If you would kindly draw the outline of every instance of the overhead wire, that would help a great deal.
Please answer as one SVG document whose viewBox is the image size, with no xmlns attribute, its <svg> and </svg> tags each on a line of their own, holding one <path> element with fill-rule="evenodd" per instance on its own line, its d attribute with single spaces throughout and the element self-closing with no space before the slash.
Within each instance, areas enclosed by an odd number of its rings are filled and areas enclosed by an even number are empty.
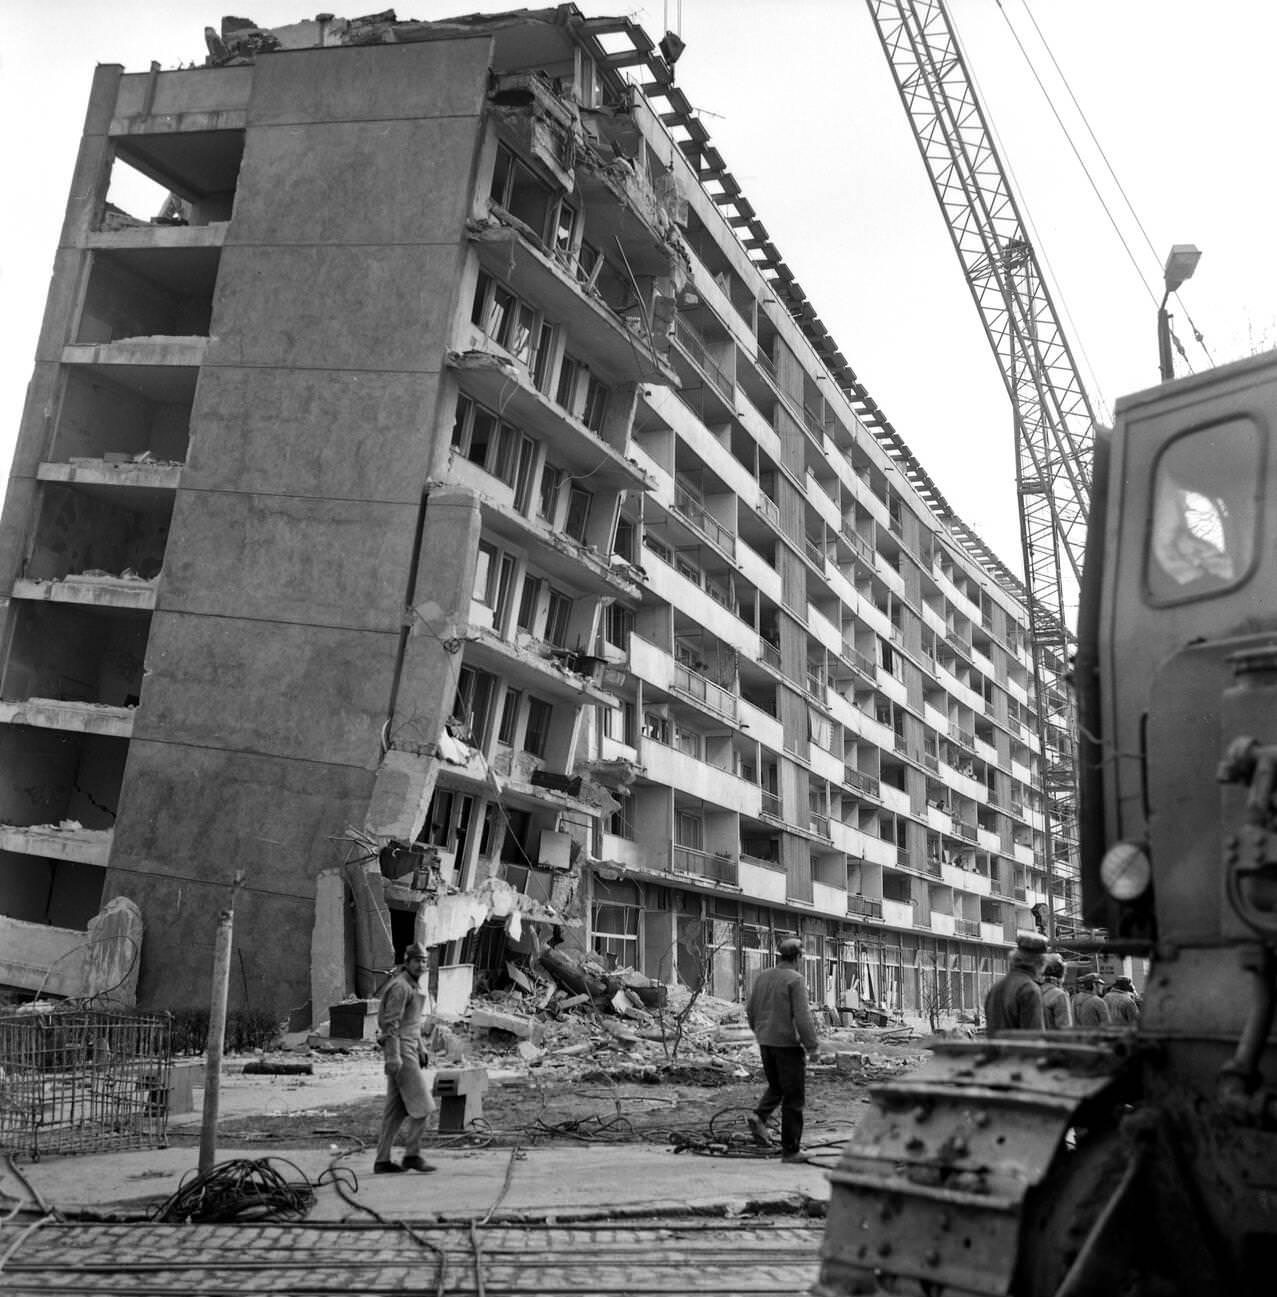
<svg viewBox="0 0 1277 1297">
<path fill-rule="evenodd" d="M 1050 45 L 1035 18 L 1029 4 L 1029 0 L 1021 0 L 1026 13 L 1053 67 L 1096 149 L 1155 261 L 1159 259 L 1159 254 L 1125 189 L 1115 171 L 1086 114 L 1076 96 L 1069 81 L 1055 57 Z M 1215 363 L 1201 333 L 1188 311 L 1180 294 L 1176 291 L 1175 296 L 1181 307 L 1197 341 L 1211 365 Z M 1156 295 L 1154 291 L 1151 295 L 1156 302 Z"/>
</svg>

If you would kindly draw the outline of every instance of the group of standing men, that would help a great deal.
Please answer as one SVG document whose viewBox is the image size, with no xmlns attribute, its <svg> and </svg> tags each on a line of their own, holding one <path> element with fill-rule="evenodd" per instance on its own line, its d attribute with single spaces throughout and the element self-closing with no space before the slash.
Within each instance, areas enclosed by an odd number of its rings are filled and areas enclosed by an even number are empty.
<svg viewBox="0 0 1277 1297">
<path fill-rule="evenodd" d="M 1086 973 L 1078 979 L 1077 989 L 1071 996 L 1063 987 L 1064 961 L 1058 954 L 1048 954 L 1045 939 L 1036 933 L 1021 933 L 1011 956 L 1008 974 L 994 983 L 985 1001 L 986 1030 L 990 1036 L 1006 1030 L 1063 1030 L 1073 1027 L 1088 1029 L 1112 1025 L 1133 1026 L 1139 1022 L 1139 1007 L 1131 981 L 1125 977 L 1117 977 L 1106 995 L 1103 981 L 1096 973 Z"/>
</svg>

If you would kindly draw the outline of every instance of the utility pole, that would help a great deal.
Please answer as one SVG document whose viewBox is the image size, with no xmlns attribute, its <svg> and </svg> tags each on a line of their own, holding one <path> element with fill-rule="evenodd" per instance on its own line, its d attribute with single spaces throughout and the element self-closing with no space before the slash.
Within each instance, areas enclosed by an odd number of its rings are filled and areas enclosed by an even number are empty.
<svg viewBox="0 0 1277 1297">
<path fill-rule="evenodd" d="M 198 1173 L 202 1177 L 211 1171 L 216 1155 L 216 1133 L 220 1094 L 220 1071 L 223 1055 L 233 932 L 234 903 L 244 877 L 242 871 L 237 871 L 233 880 L 230 901 L 219 915 L 214 948 L 209 1019 L 206 1048 L 204 1099 Z"/>
</svg>

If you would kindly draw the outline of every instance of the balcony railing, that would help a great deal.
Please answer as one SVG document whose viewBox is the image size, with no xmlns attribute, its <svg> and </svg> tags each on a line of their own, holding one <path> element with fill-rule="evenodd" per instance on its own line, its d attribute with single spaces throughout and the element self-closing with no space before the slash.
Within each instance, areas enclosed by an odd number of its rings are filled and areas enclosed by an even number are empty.
<svg viewBox="0 0 1277 1297">
<path fill-rule="evenodd" d="M 897 864 L 904 868 L 912 868 L 913 864 L 911 854 L 908 848 L 902 847 L 897 847 Z"/>
<path fill-rule="evenodd" d="M 1020 901 L 1027 901 L 1027 888 L 1018 886 L 1013 888 L 1013 899 Z"/>
<path fill-rule="evenodd" d="M 976 826 L 960 821 L 954 821 L 954 828 L 958 836 L 973 842 L 977 840 L 977 830 Z"/>
<path fill-rule="evenodd" d="M 942 863 L 939 857 L 927 856 L 923 872 L 930 876 L 937 877 L 943 877 Z"/>
<path fill-rule="evenodd" d="M 809 811 L 808 822 L 809 831 L 826 840 L 832 840 L 829 816 L 815 811 Z"/>
<path fill-rule="evenodd" d="M 675 317 L 675 336 L 677 341 L 725 399 L 730 402 L 734 399 L 734 384 L 724 371 L 709 355 L 704 342 L 682 319 Z"/>
<path fill-rule="evenodd" d="M 857 555 L 866 563 L 872 565 L 874 557 L 874 550 L 872 545 L 855 531 L 849 528 L 843 528 L 840 533 Z"/>
<path fill-rule="evenodd" d="M 675 844 L 672 853 L 672 871 L 677 874 L 706 878 L 738 886 L 738 864 L 736 859 L 729 855 L 711 853 Z"/>
<path fill-rule="evenodd" d="M 764 789 L 761 793 L 761 810 L 763 815 L 778 819 L 783 818 L 782 813 L 783 808 L 780 794 Z"/>
<path fill-rule="evenodd" d="M 808 536 L 804 536 L 804 548 L 807 558 L 819 569 L 823 571 L 825 563 L 825 554 L 823 545 Z"/>
<path fill-rule="evenodd" d="M 780 647 L 764 639 L 760 641 L 761 661 L 779 671 L 782 667 Z"/>
<path fill-rule="evenodd" d="M 731 557 L 735 557 L 735 535 L 709 513 L 705 507 L 683 488 L 676 488 L 674 507 L 675 511 L 696 529 L 708 538 L 715 546 Z"/>
<path fill-rule="evenodd" d="M 959 917 L 955 917 L 954 922 L 955 935 L 977 938 L 981 935 L 979 921 Z"/>
<path fill-rule="evenodd" d="M 847 786 L 875 798 L 880 795 L 880 782 L 877 778 L 861 772 L 847 765 L 844 769 L 844 781 Z"/>
<path fill-rule="evenodd" d="M 760 490 L 756 505 L 757 510 L 761 516 L 770 522 L 779 529 L 780 525 L 780 519 L 779 504 Z"/>
<path fill-rule="evenodd" d="M 708 708 L 729 719 L 735 720 L 737 715 L 737 699 L 733 693 L 683 664 L 676 663 L 673 684 L 674 690 L 702 703 Z"/>
<path fill-rule="evenodd" d="M 855 894 L 847 896 L 847 914 L 866 918 L 882 920 L 883 916 L 882 900 L 875 898 L 869 898 Z"/>
</svg>

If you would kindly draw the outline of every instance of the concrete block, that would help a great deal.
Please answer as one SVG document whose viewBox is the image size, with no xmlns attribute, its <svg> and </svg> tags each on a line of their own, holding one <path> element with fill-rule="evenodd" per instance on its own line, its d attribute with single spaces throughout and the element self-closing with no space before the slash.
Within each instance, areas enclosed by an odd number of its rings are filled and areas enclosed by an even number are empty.
<svg viewBox="0 0 1277 1297">
<path fill-rule="evenodd" d="M 525 1040 L 530 1040 L 535 1044 L 540 1044 L 544 1036 L 544 1024 L 536 1020 L 512 1014 L 501 1013 L 488 1009 L 476 1007 L 471 1009 L 470 1024 L 472 1029 L 502 1030 Z"/>
<path fill-rule="evenodd" d="M 863 1072 L 867 1061 L 866 1055 L 860 1052 L 852 1051 L 844 1051 L 835 1053 L 835 1068 L 838 1073 L 858 1074 Z"/>
</svg>

